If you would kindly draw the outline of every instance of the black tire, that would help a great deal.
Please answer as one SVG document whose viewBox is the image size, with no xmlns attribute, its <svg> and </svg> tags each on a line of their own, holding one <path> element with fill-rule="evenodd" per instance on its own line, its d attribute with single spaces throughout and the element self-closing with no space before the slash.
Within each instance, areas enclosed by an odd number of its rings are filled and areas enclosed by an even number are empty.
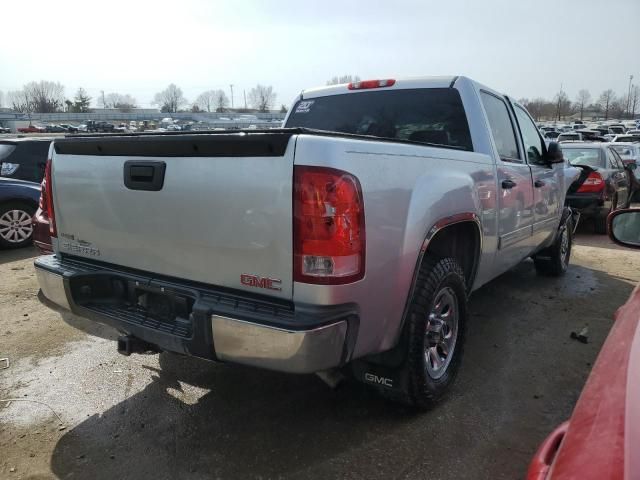
<svg viewBox="0 0 640 480">
<path fill-rule="evenodd" d="M 405 334 L 404 341 L 408 352 L 402 368 L 408 376 L 407 388 L 403 391 L 382 390 L 383 395 L 392 400 L 406 405 L 425 409 L 431 406 L 443 397 L 456 377 L 462 357 L 467 316 L 467 299 L 464 272 L 454 258 L 438 258 L 427 255 L 422 262 L 405 321 Z M 434 309 L 434 304 L 441 296 L 444 290 L 448 296 L 452 292 L 458 315 L 454 346 L 450 353 L 451 357 L 436 378 L 428 371 L 426 354 L 427 330 L 429 324 L 429 315 Z M 449 332 L 453 338 L 454 334 L 450 328 Z"/>
<path fill-rule="evenodd" d="M 553 244 L 542 252 L 533 257 L 535 267 L 538 274 L 543 275 L 559 277 L 565 274 L 569 265 L 572 247 L 572 243 L 573 235 L 572 236 L 573 224 L 569 218 Z"/>
<path fill-rule="evenodd" d="M 27 238 L 21 239 L 10 234 L 11 230 L 11 226 L 7 227 L 6 223 L 0 223 L 0 248 L 19 248 L 27 246 L 32 243 L 33 231 L 33 227 L 31 224 L 31 219 L 35 213 L 35 209 L 33 206 L 20 202 L 11 202 L 0 205 L 0 221 L 2 221 L 3 217 L 13 211 L 22 212 L 20 216 L 26 219 L 25 213 L 28 217 L 29 225 L 28 229 L 30 232 Z"/>
</svg>

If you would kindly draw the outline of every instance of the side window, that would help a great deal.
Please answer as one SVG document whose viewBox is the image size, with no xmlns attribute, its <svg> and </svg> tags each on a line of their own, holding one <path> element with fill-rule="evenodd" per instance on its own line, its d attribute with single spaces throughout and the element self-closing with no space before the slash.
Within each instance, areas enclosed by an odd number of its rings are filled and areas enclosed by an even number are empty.
<svg viewBox="0 0 640 480">
<path fill-rule="evenodd" d="M 524 146 L 529 163 L 534 164 L 538 164 L 543 163 L 543 157 L 545 150 L 545 145 L 534 124 L 528 114 L 518 105 L 514 105 L 515 109 L 516 117 L 523 139 Z"/>
<path fill-rule="evenodd" d="M 481 92 L 481 99 L 488 117 L 490 127 L 499 155 L 503 161 L 522 162 L 519 155 L 515 133 L 509 114 L 506 103 L 501 99 L 491 94 L 485 92 Z"/>
</svg>

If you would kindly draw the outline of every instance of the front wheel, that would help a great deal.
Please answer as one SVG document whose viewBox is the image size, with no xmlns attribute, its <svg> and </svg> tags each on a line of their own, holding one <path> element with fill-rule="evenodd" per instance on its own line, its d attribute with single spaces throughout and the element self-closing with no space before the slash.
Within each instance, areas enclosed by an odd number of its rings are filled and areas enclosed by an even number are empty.
<svg viewBox="0 0 640 480">
<path fill-rule="evenodd" d="M 467 315 L 467 305 L 465 279 L 463 271 L 454 258 L 438 258 L 427 255 L 422 262 L 405 321 L 407 356 L 402 368 L 408 379 L 402 392 L 394 392 L 388 396 L 394 400 L 414 407 L 427 408 L 443 397 L 455 378 L 461 362 Z"/>
<path fill-rule="evenodd" d="M 564 275 L 568 268 L 572 247 L 572 222 L 569 218 L 559 233 L 553 245 L 533 258 L 537 273 L 542 275 L 559 276 Z"/>
</svg>

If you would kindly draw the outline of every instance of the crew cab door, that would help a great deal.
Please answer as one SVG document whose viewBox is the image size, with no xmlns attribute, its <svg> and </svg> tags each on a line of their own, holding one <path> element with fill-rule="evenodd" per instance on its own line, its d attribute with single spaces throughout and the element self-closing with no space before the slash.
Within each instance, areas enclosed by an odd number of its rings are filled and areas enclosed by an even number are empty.
<svg viewBox="0 0 640 480">
<path fill-rule="evenodd" d="M 534 247 L 544 244 L 558 227 L 564 198 L 566 192 L 561 191 L 564 186 L 564 164 L 558 164 L 548 165 L 543 159 L 546 148 L 544 141 L 529 114 L 520 105 L 513 103 L 515 114 L 521 137 L 526 159 L 531 169 L 533 180 L 533 201 L 534 205 L 532 234 Z"/>
<path fill-rule="evenodd" d="M 528 256 L 532 252 L 533 196 L 533 188 L 531 171 L 522 154 L 516 131 L 515 120 L 504 98 L 482 90 L 480 96 L 486 114 L 493 140 L 497 169 L 498 213 L 498 249 L 494 262 L 494 273 L 500 273 L 512 267 Z"/>
</svg>

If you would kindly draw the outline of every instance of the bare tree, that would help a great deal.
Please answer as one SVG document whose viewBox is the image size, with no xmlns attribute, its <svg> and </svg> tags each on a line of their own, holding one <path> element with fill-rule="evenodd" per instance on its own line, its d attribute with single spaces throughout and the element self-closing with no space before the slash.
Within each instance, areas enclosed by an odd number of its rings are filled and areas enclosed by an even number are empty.
<svg viewBox="0 0 640 480">
<path fill-rule="evenodd" d="M 250 90 L 248 95 L 249 101 L 252 107 L 262 112 L 267 112 L 271 107 L 275 103 L 276 95 L 273 91 L 272 86 L 264 86 L 259 84 Z"/>
<path fill-rule="evenodd" d="M 223 89 L 219 89 L 215 91 L 215 97 L 214 102 L 217 112 L 222 112 L 226 111 L 229 105 L 229 100 L 226 94 Z"/>
<path fill-rule="evenodd" d="M 571 103 L 567 95 L 564 91 L 560 90 L 554 98 L 554 100 L 556 107 L 556 119 L 559 120 L 570 113 Z"/>
<path fill-rule="evenodd" d="M 64 88 L 59 82 L 43 81 L 31 82 L 24 87 L 29 97 L 34 112 L 43 113 L 51 113 L 59 111 L 63 108 L 64 102 Z"/>
<path fill-rule="evenodd" d="M 215 99 L 216 91 L 212 90 L 208 90 L 200 94 L 195 101 L 195 105 L 200 109 L 207 112 L 211 112 L 215 107 Z"/>
<path fill-rule="evenodd" d="M 357 75 L 344 75 L 340 76 L 335 76 L 326 82 L 327 85 L 332 85 L 348 83 L 356 82 L 360 81 L 360 77 Z"/>
<path fill-rule="evenodd" d="M 125 112 L 136 108 L 137 101 L 134 97 L 128 94 L 122 94 L 113 92 L 102 96 L 98 98 L 98 105 L 103 108 L 107 108 L 118 109 Z"/>
<path fill-rule="evenodd" d="M 31 111 L 31 106 L 26 92 L 23 88 L 22 90 L 9 91 L 7 94 L 7 102 L 11 109 L 17 112 L 27 113 Z"/>
<path fill-rule="evenodd" d="M 171 113 L 177 112 L 180 108 L 188 103 L 181 89 L 174 84 L 170 84 L 166 89 L 160 92 L 156 93 L 153 103 L 161 107 L 161 111 Z"/>
<path fill-rule="evenodd" d="M 611 109 L 612 105 L 615 101 L 616 97 L 614 92 L 611 88 L 607 90 L 603 91 L 598 100 L 597 104 L 603 112 L 606 120 L 608 119 Z"/>
<path fill-rule="evenodd" d="M 591 99 L 591 96 L 588 90 L 582 88 L 578 93 L 576 99 L 575 104 L 580 114 L 580 120 L 583 120 L 583 117 L 585 108 L 589 103 Z"/>
</svg>

